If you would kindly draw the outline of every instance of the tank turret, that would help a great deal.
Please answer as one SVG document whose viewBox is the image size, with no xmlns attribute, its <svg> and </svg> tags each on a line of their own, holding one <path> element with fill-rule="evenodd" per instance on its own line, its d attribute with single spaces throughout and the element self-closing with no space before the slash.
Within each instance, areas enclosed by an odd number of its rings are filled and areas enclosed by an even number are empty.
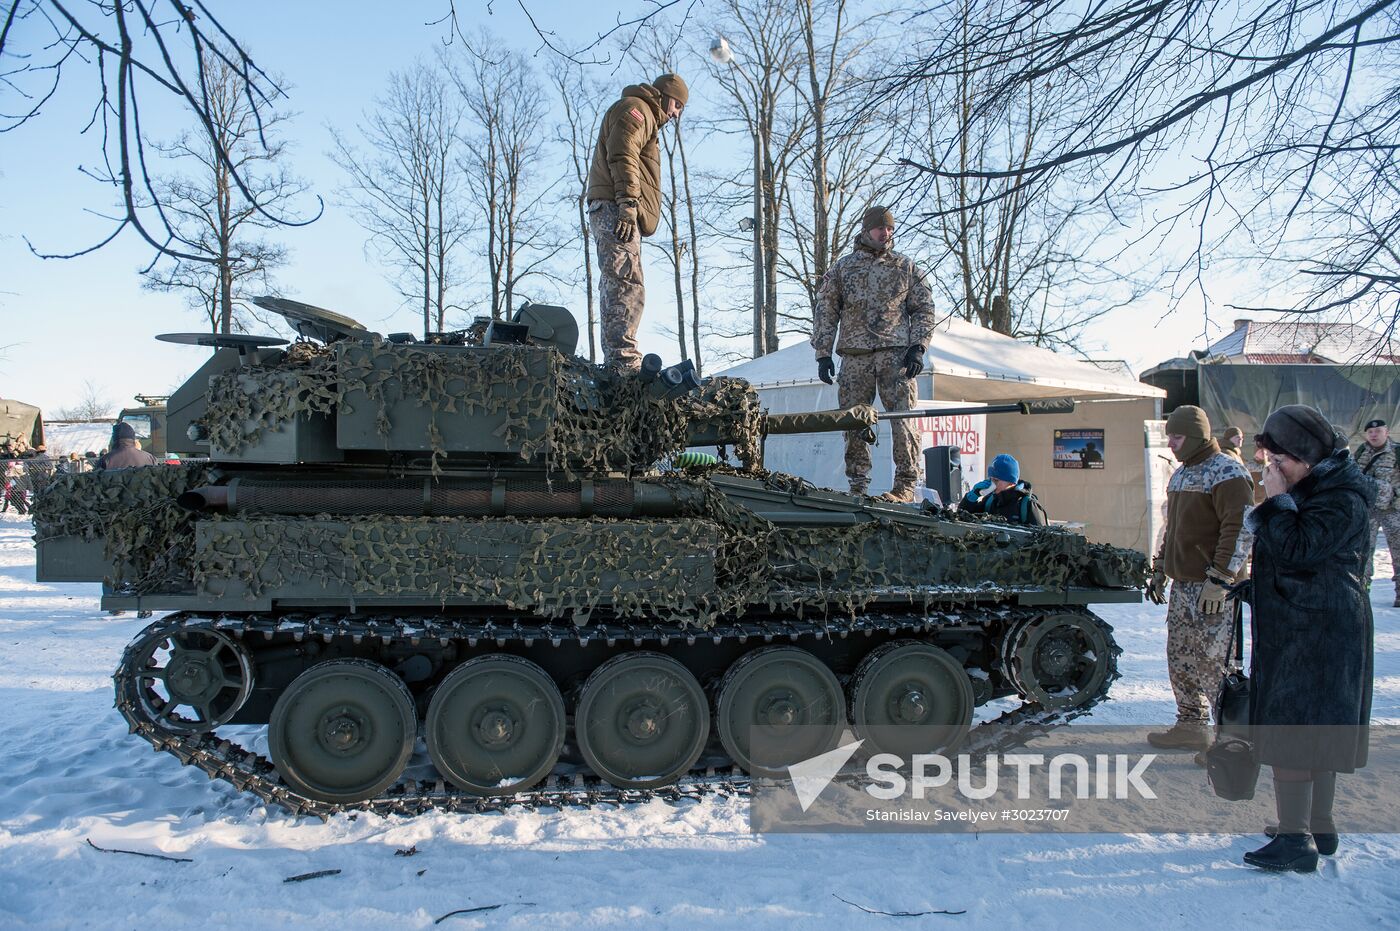
<svg viewBox="0 0 1400 931">
<path fill-rule="evenodd" d="M 578 330 L 567 310 L 537 304 L 473 332 L 382 336 L 341 315 L 283 299 L 260 299 L 298 331 L 297 342 L 245 335 L 173 334 L 160 338 L 215 350 L 166 405 L 169 449 L 195 458 L 178 465 L 58 477 L 35 511 L 40 580 L 102 580 L 104 608 L 171 611 L 132 641 L 116 673 L 117 707 L 137 735 L 222 779 L 295 811 L 467 809 L 556 798 L 562 768 L 573 762 L 593 799 L 684 786 L 733 785 L 832 748 L 845 726 L 896 749 L 938 749 L 962 738 L 978 703 L 1019 694 L 1026 714 L 1053 715 L 1091 707 L 1116 675 L 1112 632 L 1086 606 L 1099 601 L 1138 601 L 1145 559 L 1059 529 L 1032 529 L 934 507 L 883 504 L 763 470 L 765 435 L 870 429 L 879 417 L 872 408 L 769 416 L 748 383 L 647 360 L 640 375 L 614 375 L 573 355 Z M 438 778 L 431 790 L 403 776 L 420 734 Z M 222 737 L 225 724 L 266 725 L 267 756 Z M 718 446 L 722 461 L 696 466 L 685 449 Z M 761 752 L 749 740 L 758 725 L 783 738 Z"/>
</svg>

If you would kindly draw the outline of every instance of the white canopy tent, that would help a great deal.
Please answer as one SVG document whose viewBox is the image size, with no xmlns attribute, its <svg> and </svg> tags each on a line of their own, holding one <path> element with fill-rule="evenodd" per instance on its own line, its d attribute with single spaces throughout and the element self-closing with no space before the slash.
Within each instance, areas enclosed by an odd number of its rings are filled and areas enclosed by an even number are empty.
<svg viewBox="0 0 1400 931">
<path fill-rule="evenodd" d="M 918 379 L 918 408 L 970 406 L 1051 397 L 1070 397 L 1085 403 L 1072 415 L 1023 417 L 974 415 L 917 419 L 921 447 L 954 446 L 960 448 L 965 486 L 982 478 L 989 453 L 1009 452 L 1022 462 L 1022 475 L 1035 478 L 1035 490 L 1054 518 L 1083 524 L 1092 538 L 1141 548 L 1143 516 L 1149 512 L 1142 422 L 1160 416 L 1160 400 L 1166 392 L 1137 381 L 1125 372 L 1107 370 L 952 318 L 938 325 L 925 358 L 925 374 Z M 838 390 L 817 380 L 814 352 L 808 343 L 801 343 L 729 368 L 720 374 L 744 378 L 756 387 L 766 409 L 776 414 L 838 408 Z M 839 434 L 769 437 L 765 450 L 765 467 L 801 476 L 821 487 L 845 489 L 844 436 Z M 1055 430 L 1104 430 L 1107 469 L 1081 473 L 1052 466 Z M 880 423 L 872 456 L 870 490 L 877 493 L 891 487 L 893 474 L 889 423 Z"/>
<path fill-rule="evenodd" d="M 921 383 L 920 401 L 963 401 L 981 404 L 1048 397 L 1072 396 L 1078 399 L 1160 398 L 1166 393 L 1132 378 L 1022 342 L 959 319 L 949 318 L 938 325 L 925 358 L 925 373 L 933 373 L 931 392 Z M 744 378 L 760 389 L 783 386 L 818 385 L 814 352 L 805 342 L 735 366 L 719 374 Z"/>
</svg>

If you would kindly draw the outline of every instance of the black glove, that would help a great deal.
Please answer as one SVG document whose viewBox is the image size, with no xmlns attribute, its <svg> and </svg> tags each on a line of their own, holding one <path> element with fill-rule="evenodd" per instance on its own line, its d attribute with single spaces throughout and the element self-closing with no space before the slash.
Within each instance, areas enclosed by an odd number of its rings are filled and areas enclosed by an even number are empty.
<svg viewBox="0 0 1400 931">
<path fill-rule="evenodd" d="M 829 385 L 834 384 L 835 370 L 834 360 L 829 356 L 817 358 L 818 372 L 818 376 L 821 381 Z"/>
<path fill-rule="evenodd" d="M 902 361 L 903 371 L 906 377 L 913 378 L 919 375 L 923 370 L 923 357 L 926 351 L 926 347 L 920 344 L 915 344 L 907 347 Z"/>
</svg>

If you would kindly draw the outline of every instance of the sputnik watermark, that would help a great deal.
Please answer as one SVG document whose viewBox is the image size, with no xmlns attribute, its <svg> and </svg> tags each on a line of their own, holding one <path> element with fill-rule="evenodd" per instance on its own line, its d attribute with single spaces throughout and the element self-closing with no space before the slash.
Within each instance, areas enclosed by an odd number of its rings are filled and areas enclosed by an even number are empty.
<svg viewBox="0 0 1400 931">
<path fill-rule="evenodd" d="M 892 753 L 878 753 L 865 760 L 866 783 L 860 788 L 874 798 L 888 802 L 905 796 L 924 801 L 932 790 L 952 785 L 962 799 L 981 801 L 997 796 L 1001 786 L 1003 765 L 1015 772 L 1014 800 L 1080 798 L 1113 799 L 1158 798 L 1144 777 L 1158 754 L 1094 754 L 1092 761 L 1079 753 L 1052 754 L 989 754 L 974 760 L 971 754 L 961 754 L 952 759 L 941 754 L 917 754 L 908 759 Z M 865 741 L 857 740 L 787 768 L 802 811 L 807 812 Z M 1044 779 L 1044 791 L 1032 781 Z"/>
</svg>

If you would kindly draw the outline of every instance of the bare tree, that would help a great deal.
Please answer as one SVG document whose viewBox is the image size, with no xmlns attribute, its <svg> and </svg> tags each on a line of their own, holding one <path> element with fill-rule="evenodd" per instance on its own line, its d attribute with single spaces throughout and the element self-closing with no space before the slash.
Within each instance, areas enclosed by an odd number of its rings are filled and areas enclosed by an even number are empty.
<svg viewBox="0 0 1400 931">
<path fill-rule="evenodd" d="M 270 291 L 270 273 L 287 261 L 286 247 L 260 237 L 259 232 L 277 226 L 262 208 L 274 208 L 304 192 L 304 185 L 291 176 L 282 162 L 287 150 L 276 129 L 289 117 L 285 112 L 268 114 L 259 128 L 254 112 L 240 89 L 240 77 L 223 59 L 207 51 L 204 72 L 208 89 L 208 115 L 213 136 L 187 132 L 171 143 L 152 142 L 150 147 L 175 163 L 191 163 L 194 171 L 186 175 L 156 178 L 153 188 L 179 250 L 201 257 L 198 261 L 168 256 L 143 271 L 145 288 L 182 293 L 190 306 L 202 312 L 212 333 L 228 333 L 245 328 L 249 304 L 242 299 L 248 287 Z M 242 188 L 234 183 L 235 173 L 243 180 Z"/>
<path fill-rule="evenodd" d="M 541 131 L 548 113 L 546 96 L 535 72 L 518 52 L 498 49 L 500 44 L 484 32 L 473 38 L 451 62 L 451 76 L 470 116 L 471 137 L 460 162 L 470 193 L 483 220 L 493 319 L 505 318 L 515 308 L 515 296 L 528 278 L 555 278 L 549 264 L 566 246 L 550 223 L 547 205 L 557 182 L 545 183 L 542 170 L 546 137 Z"/>
<path fill-rule="evenodd" d="M 34 252 L 44 258 L 68 258 L 93 252 L 131 228 L 160 255 L 191 262 L 214 262 L 216 256 L 185 248 L 149 171 L 149 140 L 141 121 L 141 106 L 153 94 L 182 104 L 219 161 L 228 171 L 228 181 L 270 224 L 305 225 L 320 216 L 320 208 L 309 220 L 277 213 L 248 186 L 229 152 L 221 146 L 213 111 L 214 83 L 206 65 L 216 59 L 232 74 L 235 92 L 244 99 L 257 130 L 251 137 L 266 147 L 263 126 L 285 92 L 223 27 L 202 0 L 109 0 L 12 0 L 0 18 L 0 83 L 21 101 L 0 115 L 0 133 L 17 131 L 39 114 L 69 74 L 85 74 L 92 82 L 94 103 L 90 125 L 98 125 L 100 167 L 79 167 L 82 174 L 118 191 L 119 205 L 111 231 L 92 246 L 66 253 Z"/>
<path fill-rule="evenodd" d="M 332 129 L 337 158 L 351 177 L 345 195 L 357 219 L 370 235 L 369 243 L 394 270 L 394 280 L 401 295 L 421 309 L 424 331 L 443 330 L 453 287 L 458 284 L 454 258 L 457 248 L 471 230 L 461 202 L 463 180 L 459 168 L 464 112 L 442 73 L 421 63 L 406 71 L 392 74 L 388 88 L 359 127 L 369 151 L 363 154 Z"/>
<path fill-rule="evenodd" d="M 876 98 L 906 100 L 920 88 L 943 87 L 967 74 L 986 79 L 972 116 L 983 121 L 1048 81 L 1057 87 L 1053 117 L 1025 155 L 982 167 L 960 167 L 951 155 L 958 142 L 951 131 L 942 139 L 941 158 L 907 162 L 928 180 L 965 178 L 1010 181 L 988 192 L 985 197 L 1007 199 L 1071 166 L 1088 167 L 1099 180 L 1080 195 L 1091 202 L 1114 190 L 1155 187 L 1169 205 L 1149 234 L 1163 239 L 1193 225 L 1194 246 L 1182 269 L 1203 293 L 1202 272 L 1215 257 L 1246 255 L 1253 269 L 1273 269 L 1285 295 L 1279 308 L 1304 313 L 1370 313 L 1393 325 L 1400 266 L 1390 248 L 1389 218 L 1400 213 L 1395 184 L 1400 170 L 1392 155 L 1400 148 L 1400 60 L 1400 4 L 1395 0 L 1257 0 L 1236 5 L 1197 0 L 1125 0 L 1095 4 L 1004 2 L 984 4 L 965 28 L 955 2 L 940 4 L 920 16 L 933 42 L 877 88 Z"/>
<path fill-rule="evenodd" d="M 801 62 L 802 34 L 789 3 L 781 0 L 725 0 L 716 27 L 731 40 L 736 63 L 715 68 L 715 74 L 731 105 L 730 131 L 746 130 L 755 140 L 760 169 L 762 239 L 764 299 L 763 306 L 754 308 L 753 353 L 755 357 L 778 350 L 778 282 L 779 226 L 783 212 L 783 201 L 788 192 L 787 173 L 797 157 L 797 142 L 804 134 L 807 115 L 786 104 L 784 97 Z"/>
<path fill-rule="evenodd" d="M 597 362 L 597 312 L 594 288 L 592 239 L 587 216 L 586 189 L 604 96 L 601 87 L 587 78 L 582 68 L 572 62 L 560 61 L 551 73 L 551 81 L 559 96 L 564 118 L 557 128 L 556 138 L 568 152 L 567 182 L 561 200 L 574 206 L 577 213 L 575 244 L 581 254 L 586 302 L 586 327 L 588 335 L 588 359 Z"/>
<path fill-rule="evenodd" d="M 860 92 L 865 78 L 859 69 L 866 56 L 881 56 L 878 28 L 886 18 L 880 14 L 856 17 L 848 0 L 804 0 L 796 6 L 801 34 L 800 67 L 791 75 L 796 107 L 806 115 L 800 140 L 800 155 L 788 183 L 806 189 L 784 199 L 784 230 L 792 245 L 780 254 L 779 273 L 802 289 L 807 302 L 784 315 L 787 331 L 809 332 L 819 284 L 831 264 L 849 247 L 848 227 L 886 188 L 889 167 L 884 161 L 893 137 L 890 115 L 878 108 L 866 106 Z"/>
<path fill-rule="evenodd" d="M 932 280 L 958 315 L 995 331 L 1045 345 L 1075 347 L 1091 321 L 1139 296 L 1145 275 L 1127 253 L 1106 258 L 1123 238 L 1121 198 L 1107 194 L 1095 201 L 1075 195 L 1094 186 L 1090 171 L 1067 166 L 1025 184 L 1021 175 L 983 179 L 973 175 L 991 163 L 1023 168 L 1040 138 L 1054 124 L 1055 102 L 1064 89 L 1051 79 L 1022 87 L 1022 95 L 991 111 L 979 107 L 982 95 L 1001 75 L 962 68 L 954 79 L 909 97 L 901 144 L 920 161 L 938 161 L 956 172 L 953 178 L 936 177 L 931 185 L 916 175 L 907 206 L 914 212 L 905 234 L 925 243 L 934 258 Z M 965 36 L 977 5 L 968 0 L 959 0 Z M 956 139 L 956 150 L 946 155 L 940 148 L 951 126 Z M 962 42 L 965 63 L 975 52 L 973 45 Z"/>
<path fill-rule="evenodd" d="M 74 421 L 98 421 L 111 416 L 114 405 L 104 394 L 104 390 L 89 379 L 84 382 L 83 393 L 77 403 L 72 406 L 59 409 L 55 419 Z"/>
</svg>

